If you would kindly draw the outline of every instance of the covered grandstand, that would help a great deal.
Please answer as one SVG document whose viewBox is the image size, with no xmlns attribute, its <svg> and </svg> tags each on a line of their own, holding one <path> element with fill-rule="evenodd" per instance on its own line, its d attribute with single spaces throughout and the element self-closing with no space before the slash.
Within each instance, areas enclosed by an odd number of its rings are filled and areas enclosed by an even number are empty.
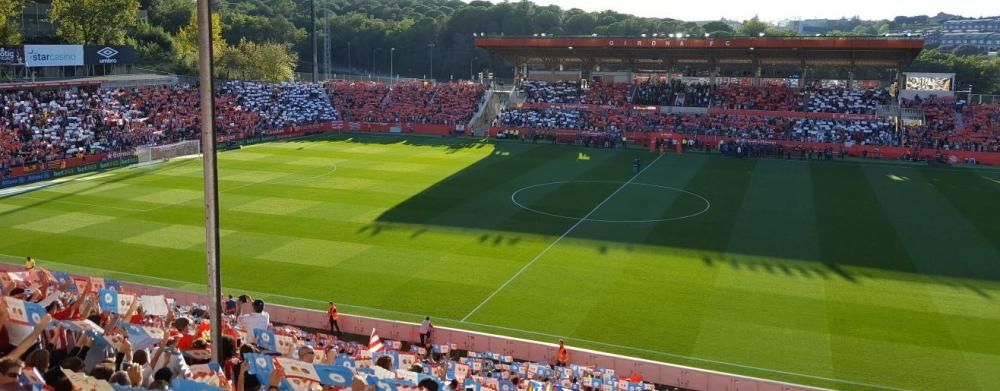
<svg viewBox="0 0 1000 391">
<path fill-rule="evenodd" d="M 672 34 L 668 36 L 614 37 L 486 37 L 476 39 L 475 44 L 481 48 L 495 53 L 511 63 L 517 65 L 521 75 L 528 78 L 553 71 L 561 71 L 565 76 L 579 71 L 579 78 L 591 80 L 595 77 L 617 76 L 616 81 L 650 73 L 663 75 L 681 73 L 687 76 L 705 76 L 713 85 L 718 77 L 742 77 L 752 84 L 759 85 L 762 79 L 778 72 L 786 78 L 792 74 L 804 81 L 810 80 L 810 70 L 819 67 L 834 67 L 848 71 L 848 79 L 852 79 L 854 71 L 861 69 L 895 70 L 898 79 L 901 69 L 912 62 L 922 50 L 924 42 L 921 38 L 898 37 L 849 38 L 809 37 L 745 37 L 723 38 L 679 36 Z"/>
</svg>

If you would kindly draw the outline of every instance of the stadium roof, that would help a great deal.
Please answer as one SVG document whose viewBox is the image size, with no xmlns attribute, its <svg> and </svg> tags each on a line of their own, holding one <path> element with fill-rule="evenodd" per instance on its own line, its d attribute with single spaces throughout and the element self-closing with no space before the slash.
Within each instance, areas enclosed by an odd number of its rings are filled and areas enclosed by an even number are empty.
<svg viewBox="0 0 1000 391">
<path fill-rule="evenodd" d="M 589 63 L 601 65 L 615 64 L 635 68 L 649 62 L 675 61 L 679 63 L 751 63 L 757 59 L 762 64 L 794 64 L 842 66 L 895 67 L 912 62 L 922 50 L 924 41 L 918 38 L 899 37 L 753 37 L 712 38 L 628 37 L 588 37 L 483 37 L 475 39 L 476 47 L 494 52 L 514 64 L 552 64 Z"/>
</svg>

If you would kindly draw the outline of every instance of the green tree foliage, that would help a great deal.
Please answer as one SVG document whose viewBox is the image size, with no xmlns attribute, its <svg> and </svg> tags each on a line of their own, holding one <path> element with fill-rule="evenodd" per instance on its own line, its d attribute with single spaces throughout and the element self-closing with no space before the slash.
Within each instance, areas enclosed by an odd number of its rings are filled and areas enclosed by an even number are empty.
<svg viewBox="0 0 1000 391">
<path fill-rule="evenodd" d="M 16 45 L 21 43 L 22 38 L 21 27 L 17 22 L 16 17 L 27 3 L 29 0 L 4 0 L 0 2 L 0 45 Z"/>
<path fill-rule="evenodd" d="M 67 42 L 79 44 L 122 44 L 126 42 L 126 28 L 136 25 L 139 6 L 139 0 L 52 0 L 50 18 L 58 23 L 57 34 Z"/>
<path fill-rule="evenodd" d="M 198 51 L 198 22 L 197 13 L 194 13 L 190 16 L 188 24 L 182 27 L 174 37 L 172 41 L 173 49 L 173 57 L 177 64 L 182 70 L 193 71 L 197 69 Z M 218 13 L 213 13 L 211 17 L 213 50 L 213 58 L 217 61 L 228 46 L 222 36 L 222 27 L 221 18 Z"/>
<path fill-rule="evenodd" d="M 223 77 L 235 79 L 271 82 L 293 81 L 295 68 L 298 58 L 296 54 L 290 50 L 288 44 L 272 43 L 258 43 L 243 39 L 236 45 L 227 47 L 223 50 L 217 65 L 217 70 Z"/>
<path fill-rule="evenodd" d="M 739 28 L 736 35 L 741 36 L 757 36 L 761 33 L 767 33 L 772 27 L 771 25 L 765 22 L 761 21 L 756 17 L 752 19 L 743 21 L 742 25 Z"/>
<path fill-rule="evenodd" d="M 191 0 L 152 0 L 148 8 L 149 22 L 154 25 L 161 27 L 166 31 L 172 34 L 176 34 L 190 19 L 192 14 L 195 14 L 195 2 Z"/>
<path fill-rule="evenodd" d="M 962 45 L 955 48 L 952 52 L 955 56 L 968 56 L 975 55 L 984 54 L 983 50 L 973 45 Z"/>
<path fill-rule="evenodd" d="M 733 29 L 727 24 L 721 21 L 715 21 L 706 23 L 701 27 L 707 32 L 727 32 L 732 33 Z"/>
<path fill-rule="evenodd" d="M 294 26 L 286 17 L 281 15 L 269 17 L 234 12 L 222 15 L 222 22 L 224 26 L 223 35 L 230 44 L 237 44 L 242 38 L 255 42 L 262 42 L 299 43 L 304 42 L 308 36 L 306 29 Z"/>
</svg>

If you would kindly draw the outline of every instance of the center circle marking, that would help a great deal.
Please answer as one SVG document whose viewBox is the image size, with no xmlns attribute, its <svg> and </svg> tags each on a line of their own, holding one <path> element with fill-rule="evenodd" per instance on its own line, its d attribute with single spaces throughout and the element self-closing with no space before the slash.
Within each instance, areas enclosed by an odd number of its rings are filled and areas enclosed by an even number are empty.
<svg viewBox="0 0 1000 391">
<path fill-rule="evenodd" d="M 547 186 L 580 183 L 619 184 L 624 183 L 619 181 L 591 180 L 572 180 L 570 181 L 556 181 L 532 185 L 521 188 L 515 191 L 511 195 L 511 201 L 518 207 L 531 212 L 552 217 L 574 220 L 607 223 L 650 223 L 682 220 L 692 218 L 705 213 L 711 208 L 711 204 L 709 200 L 700 194 L 674 187 L 637 182 L 627 182 L 626 186 L 638 186 L 661 189 L 689 195 L 697 198 L 704 202 L 704 208 L 696 212 L 681 216 L 656 219 L 634 220 L 619 220 L 586 218 L 562 215 L 548 212 L 530 207 L 523 204 L 517 200 L 517 196 L 524 191 Z"/>
</svg>

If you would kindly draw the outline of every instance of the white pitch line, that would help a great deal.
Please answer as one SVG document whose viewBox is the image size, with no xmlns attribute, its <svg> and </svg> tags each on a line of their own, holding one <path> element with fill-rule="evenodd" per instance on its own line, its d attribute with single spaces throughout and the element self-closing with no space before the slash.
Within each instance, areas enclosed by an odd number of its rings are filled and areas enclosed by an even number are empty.
<svg viewBox="0 0 1000 391">
<path fill-rule="evenodd" d="M 521 329 L 489 324 L 465 321 L 445 317 L 435 316 L 437 319 L 475 326 L 546 337 L 552 339 L 561 339 L 656 355 L 732 367 L 810 379 L 827 381 L 839 384 L 846 384 L 895 391 L 902 391 L 903 389 L 873 384 L 780 370 L 683 355 L 679 354 L 591 340 L 575 337 Z M 74 268 L 128 276 L 171 283 L 173 286 L 160 286 L 152 284 L 145 284 L 167 289 L 179 289 L 176 287 L 188 284 L 201 285 L 192 282 L 139 274 L 85 266 L 79 266 L 38 259 L 40 262 L 55 263 Z M 239 291 L 252 294 L 262 297 L 275 297 L 326 305 L 327 301 L 228 287 L 224 289 Z M 427 314 L 422 314 L 342 303 L 338 303 L 339 306 L 423 318 Z M 0 253 L 0 257 L 15 258 L 19 259 L 23 257 Z"/>
<path fill-rule="evenodd" d="M 548 252 L 552 248 L 585 221 L 598 210 L 607 202 L 649 168 L 655 164 L 663 155 L 659 155 L 656 159 L 626 181 L 602 201 L 595 206 L 591 211 L 582 217 L 573 225 L 532 259 L 494 291 L 465 316 L 460 320 L 464 322 L 480 309 L 529 267 Z"/>
</svg>

